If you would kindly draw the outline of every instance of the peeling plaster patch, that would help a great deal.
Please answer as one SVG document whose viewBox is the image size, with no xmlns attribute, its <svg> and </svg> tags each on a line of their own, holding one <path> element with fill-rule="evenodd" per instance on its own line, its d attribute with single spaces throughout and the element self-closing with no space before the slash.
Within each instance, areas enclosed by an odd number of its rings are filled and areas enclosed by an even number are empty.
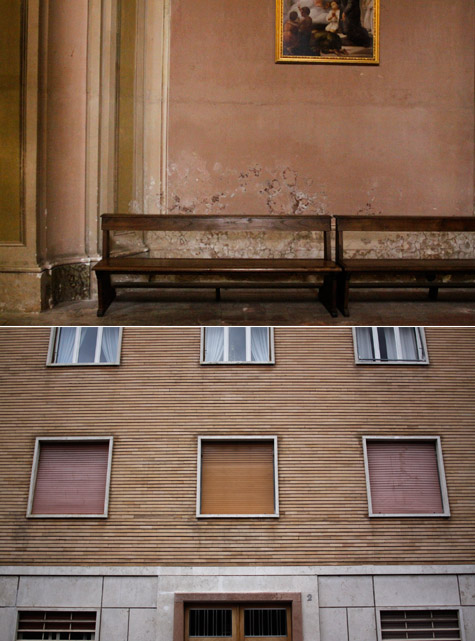
<svg viewBox="0 0 475 641">
<path fill-rule="evenodd" d="M 129 213 L 138 214 L 143 213 L 143 208 L 142 208 L 140 203 L 136 200 L 133 200 L 128 203 Z"/>
<path fill-rule="evenodd" d="M 150 176 L 148 184 L 145 184 L 144 191 L 144 213 L 154 213 L 163 214 L 167 213 L 166 208 L 162 202 L 163 200 L 163 192 L 159 190 L 157 192 L 157 184 L 154 177 Z M 145 175 L 148 175 L 148 170 L 146 164 L 144 168 Z"/>
<path fill-rule="evenodd" d="M 240 258 L 244 257 L 273 258 L 318 258 L 322 257 L 322 247 L 323 241 L 320 232 L 297 232 L 293 234 L 263 231 L 259 232 L 168 232 L 158 233 L 150 232 L 148 239 L 152 257 L 185 257 L 220 258 L 233 257 Z"/>
<path fill-rule="evenodd" d="M 117 231 L 112 233 L 111 234 L 111 254 L 114 256 L 130 254 L 138 254 L 146 251 L 147 247 L 144 245 L 142 232 L 125 231 Z"/>
<path fill-rule="evenodd" d="M 169 164 L 168 173 L 168 214 L 225 215 L 300 215 L 307 214 L 322 215 L 327 214 L 327 197 L 323 189 L 315 187 L 311 178 L 298 176 L 296 171 L 289 167 L 266 168 L 257 163 L 243 169 L 223 169 L 221 163 L 217 161 L 209 171 L 206 162 L 194 153 L 182 153 L 178 160 Z M 213 256 L 283 257 L 321 257 L 322 239 L 319 233 L 298 233 L 292 234 L 275 232 L 195 233 L 177 234 L 173 233 L 149 234 L 150 249 L 154 256 Z"/>
<path fill-rule="evenodd" d="M 475 240 L 472 234 L 467 234 L 451 232 L 411 232 L 397 233 L 375 232 L 370 233 L 349 232 L 345 234 L 345 258 L 419 258 L 423 259 L 438 258 L 450 258 L 461 259 L 472 258 L 475 254 Z"/>
<path fill-rule="evenodd" d="M 244 169 L 222 169 L 222 164 L 216 161 L 211 172 L 207 168 L 206 162 L 195 154 L 183 152 L 177 161 L 170 163 L 168 172 L 169 176 L 168 188 L 170 196 L 167 213 L 174 214 L 187 213 L 202 214 L 217 214 L 221 215 L 241 213 L 275 215 L 312 213 L 313 214 L 325 214 L 327 197 L 323 189 L 316 189 L 307 177 L 299 177 L 295 171 L 288 167 L 264 168 L 257 163 Z"/>
</svg>

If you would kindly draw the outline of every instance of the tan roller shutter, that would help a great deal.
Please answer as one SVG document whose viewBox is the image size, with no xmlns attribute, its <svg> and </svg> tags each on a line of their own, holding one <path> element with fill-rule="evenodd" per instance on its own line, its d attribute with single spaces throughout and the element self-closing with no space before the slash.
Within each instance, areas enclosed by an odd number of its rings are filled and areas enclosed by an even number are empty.
<svg viewBox="0 0 475 641">
<path fill-rule="evenodd" d="M 367 448 L 372 506 L 374 514 L 439 514 L 443 512 L 435 442 L 427 441 L 368 441 Z"/>
<path fill-rule="evenodd" d="M 92 442 L 41 442 L 32 514 L 104 514 L 104 508 L 108 461 L 109 445 L 108 441 Z"/>
<path fill-rule="evenodd" d="M 274 441 L 202 441 L 201 511 L 202 514 L 274 514 Z"/>
</svg>

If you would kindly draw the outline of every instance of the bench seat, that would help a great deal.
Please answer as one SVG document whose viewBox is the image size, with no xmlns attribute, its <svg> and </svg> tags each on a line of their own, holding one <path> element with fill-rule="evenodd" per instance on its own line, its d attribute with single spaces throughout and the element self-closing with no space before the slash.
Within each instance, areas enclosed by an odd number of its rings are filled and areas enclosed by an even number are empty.
<svg viewBox="0 0 475 641">
<path fill-rule="evenodd" d="M 98 284 L 98 316 L 102 316 L 115 297 L 117 287 L 191 287 L 214 288 L 219 301 L 221 288 L 280 288 L 317 288 L 319 299 L 332 316 L 337 316 L 337 278 L 342 270 L 331 258 L 330 240 L 331 220 L 329 216 L 231 216 L 225 217 L 184 215 L 180 216 L 105 214 L 102 218 L 103 240 L 103 258 L 92 268 L 96 273 Z M 158 258 L 146 256 L 111 256 L 109 235 L 110 231 L 220 231 L 238 231 L 323 232 L 323 258 L 228 258 L 224 257 L 210 258 Z M 148 280 L 132 281 L 134 275 L 149 276 Z M 117 277 L 127 275 L 129 279 L 121 281 Z M 159 280 L 174 275 L 175 280 Z"/>
<path fill-rule="evenodd" d="M 459 232 L 464 233 L 475 232 L 475 217 L 461 216 L 449 217 L 429 216 L 336 216 L 336 261 L 342 268 L 343 272 L 339 278 L 338 297 L 338 305 L 344 316 L 349 316 L 349 291 L 351 287 L 375 287 L 428 288 L 430 299 L 436 300 L 439 287 L 456 288 L 475 287 L 475 258 L 407 258 L 403 256 L 396 258 L 348 258 L 344 256 L 344 233 L 349 232 L 406 232 L 410 233 L 427 232 L 436 233 Z"/>
<path fill-rule="evenodd" d="M 468 272 L 475 270 L 475 259 L 373 259 L 345 259 L 339 262 L 343 269 L 360 272 L 417 272 L 421 274 L 426 273 L 431 274 L 435 273 Z"/>
<path fill-rule="evenodd" d="M 129 273 L 144 274 L 172 274 L 176 273 L 197 274 L 234 274 L 238 273 L 247 274 L 295 274 L 299 273 L 308 274 L 323 274 L 338 273 L 342 270 L 332 261 L 321 259 L 256 259 L 234 258 L 161 258 L 114 257 L 101 260 L 92 268 L 96 271 L 104 271 L 113 274 Z"/>
</svg>

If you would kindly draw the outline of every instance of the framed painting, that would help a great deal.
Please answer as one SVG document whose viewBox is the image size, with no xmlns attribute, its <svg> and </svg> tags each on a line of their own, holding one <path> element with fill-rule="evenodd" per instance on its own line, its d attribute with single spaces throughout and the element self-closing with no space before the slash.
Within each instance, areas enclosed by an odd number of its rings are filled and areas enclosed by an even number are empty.
<svg viewBox="0 0 475 641">
<path fill-rule="evenodd" d="M 276 0 L 276 62 L 371 64 L 379 64 L 379 0 Z"/>
</svg>

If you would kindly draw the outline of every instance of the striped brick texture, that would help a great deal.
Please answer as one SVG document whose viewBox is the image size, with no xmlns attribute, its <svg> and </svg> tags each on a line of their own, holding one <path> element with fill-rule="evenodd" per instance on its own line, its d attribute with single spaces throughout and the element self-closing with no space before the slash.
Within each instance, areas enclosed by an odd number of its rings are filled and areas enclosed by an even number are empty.
<svg viewBox="0 0 475 641">
<path fill-rule="evenodd" d="M 430 365 L 355 365 L 351 328 L 275 328 L 275 365 L 200 366 L 200 328 L 124 328 L 120 367 L 46 367 L 50 328 L 0 328 L 1 445 L 0 452 L 0 564 L 158 565 L 323 564 L 473 563 L 475 559 L 475 328 L 426 328 Z M 197 449 L 198 436 L 274 435 L 278 436 L 280 511 L 279 519 L 196 519 Z M 114 436 L 109 513 L 108 519 L 26 519 L 35 438 L 39 436 Z M 451 513 L 450 518 L 368 518 L 362 436 L 441 436 Z"/>
</svg>

